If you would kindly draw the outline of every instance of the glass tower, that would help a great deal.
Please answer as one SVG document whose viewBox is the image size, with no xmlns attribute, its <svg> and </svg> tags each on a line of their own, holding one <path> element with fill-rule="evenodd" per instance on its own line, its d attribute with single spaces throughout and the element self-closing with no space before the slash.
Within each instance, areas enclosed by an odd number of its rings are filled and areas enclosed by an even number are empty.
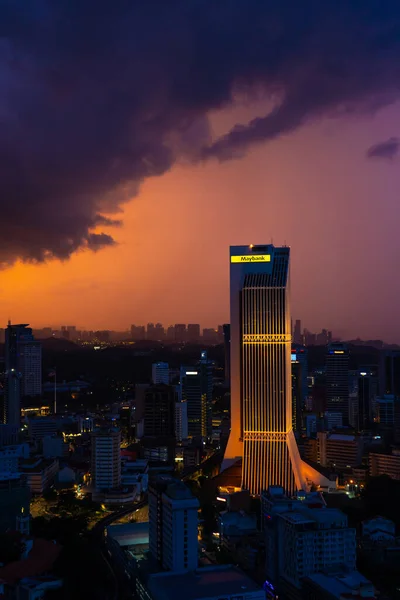
<svg viewBox="0 0 400 600">
<path fill-rule="evenodd" d="M 289 494 L 304 487 L 301 470 L 301 461 L 292 428 L 291 373 L 291 325 L 289 301 L 289 263 L 290 249 L 286 247 L 276 248 L 272 245 L 262 246 L 239 246 L 230 248 L 231 354 L 231 430 L 222 470 L 233 463 L 238 457 L 242 457 L 242 488 L 249 490 L 251 494 L 257 495 L 272 485 L 281 485 Z"/>
</svg>

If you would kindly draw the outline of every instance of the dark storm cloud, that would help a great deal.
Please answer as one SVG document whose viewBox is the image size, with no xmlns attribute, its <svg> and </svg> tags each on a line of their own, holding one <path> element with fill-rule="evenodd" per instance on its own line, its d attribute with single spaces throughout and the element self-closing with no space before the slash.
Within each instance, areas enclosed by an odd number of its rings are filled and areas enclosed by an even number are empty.
<svg viewBox="0 0 400 600">
<path fill-rule="evenodd" d="M 366 154 L 367 158 L 376 159 L 380 159 L 391 160 L 398 154 L 400 143 L 400 139 L 393 137 L 383 142 L 378 143 L 372 146 L 367 150 Z"/>
<path fill-rule="evenodd" d="M 63 260 L 82 247 L 95 249 L 114 243 L 111 237 L 98 229 L 116 224 L 107 216 L 136 193 L 143 179 L 165 173 L 179 159 L 194 161 L 210 157 L 231 158 L 246 151 L 249 145 L 269 140 L 292 131 L 314 117 L 373 110 L 398 98 L 400 81 L 400 2 L 387 0 L 284 0 L 275 3 L 256 0 L 96 0 L 32 0 L 28 3 L 0 0 L 0 204 L 2 220 L 0 243 L 0 263 L 10 264 L 17 258 L 39 262 L 55 256 Z M 230 104 L 236 91 L 249 94 L 262 86 L 267 97 L 277 99 L 273 111 L 233 130 L 221 139 L 210 141 L 207 112 Z"/>
</svg>

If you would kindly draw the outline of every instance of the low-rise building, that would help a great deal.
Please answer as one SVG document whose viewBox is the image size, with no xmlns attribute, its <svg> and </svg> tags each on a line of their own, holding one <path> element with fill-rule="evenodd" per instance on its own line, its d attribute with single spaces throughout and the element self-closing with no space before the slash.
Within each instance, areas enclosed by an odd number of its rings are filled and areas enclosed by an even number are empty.
<svg viewBox="0 0 400 600">
<path fill-rule="evenodd" d="M 303 581 L 303 600 L 342 600 L 349 599 L 353 600 L 364 599 L 373 599 L 377 598 L 376 592 L 372 583 L 357 571 L 353 571 L 332 575 L 321 573 L 312 574 Z"/>
<path fill-rule="evenodd" d="M 393 449 L 392 454 L 374 453 L 369 453 L 369 475 L 375 477 L 383 475 L 387 475 L 393 479 L 400 480 L 400 449 Z"/>
<path fill-rule="evenodd" d="M 59 463 L 57 459 L 52 459 L 33 458 L 26 460 L 20 462 L 20 471 L 23 476 L 26 477 L 27 484 L 33 494 L 43 494 L 53 484 L 59 470 Z"/>
<path fill-rule="evenodd" d="M 281 486 L 273 486 L 262 494 L 262 517 L 266 548 L 266 573 L 268 581 L 275 589 L 292 597 L 300 597 L 303 578 L 322 572 L 328 568 L 343 565 L 350 571 L 354 571 L 356 563 L 356 540 L 355 529 L 348 527 L 347 516 L 338 509 L 327 508 L 322 497 L 317 493 L 300 494 L 294 499 L 286 497 Z"/>
<path fill-rule="evenodd" d="M 150 575 L 146 583 L 137 579 L 137 593 L 139 600 L 175 600 L 178 596 L 185 600 L 265 600 L 265 591 L 237 567 L 231 565 L 207 566 L 187 573 L 163 572 Z"/>
<path fill-rule="evenodd" d="M 393 542 L 395 539 L 395 533 L 396 527 L 394 522 L 381 516 L 373 517 L 362 522 L 362 535 L 363 537 L 375 542 Z"/>
</svg>

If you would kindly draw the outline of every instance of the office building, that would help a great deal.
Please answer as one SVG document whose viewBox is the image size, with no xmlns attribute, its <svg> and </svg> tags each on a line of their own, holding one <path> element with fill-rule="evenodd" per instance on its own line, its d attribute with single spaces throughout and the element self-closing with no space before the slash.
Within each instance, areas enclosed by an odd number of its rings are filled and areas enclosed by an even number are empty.
<svg viewBox="0 0 400 600">
<path fill-rule="evenodd" d="M 192 437 L 211 437 L 212 433 L 212 392 L 213 388 L 212 369 L 212 363 L 208 360 L 206 351 L 202 351 L 199 363 L 192 367 L 181 367 L 180 380 L 180 398 L 187 403 L 188 429 L 188 435 Z"/>
<path fill-rule="evenodd" d="M 291 382 L 291 325 L 289 301 L 289 247 L 280 248 L 269 246 L 243 246 L 231 247 L 230 255 L 231 371 L 231 430 L 222 469 L 227 468 L 242 456 L 242 487 L 257 495 L 271 485 L 278 484 L 290 493 L 305 486 L 301 470 L 302 465 L 292 427 Z"/>
<path fill-rule="evenodd" d="M 174 387 L 160 383 L 159 385 L 154 385 L 150 386 L 145 390 L 144 411 L 144 437 L 152 436 L 156 437 L 163 436 L 174 438 L 175 434 L 175 414 L 176 392 Z"/>
<path fill-rule="evenodd" d="M 121 460 L 120 456 L 121 434 L 120 429 L 113 427 L 103 427 L 94 430 L 91 434 L 91 472 L 92 484 L 95 491 L 106 491 L 120 486 L 121 482 Z"/>
<path fill-rule="evenodd" d="M 386 394 L 400 396 L 400 350 L 385 350 L 381 352 L 379 374 L 379 392 L 381 396 L 386 395 Z"/>
<path fill-rule="evenodd" d="M 169 385 L 170 382 L 169 367 L 168 363 L 164 362 L 156 362 L 158 363 L 153 363 L 152 368 L 152 383 L 156 385 L 161 384 Z"/>
<path fill-rule="evenodd" d="M 199 505 L 198 501 L 191 493 L 188 487 L 183 483 L 169 475 L 160 475 L 149 481 L 149 543 L 150 553 L 160 566 L 167 570 L 178 571 L 193 570 L 197 568 L 198 546 L 197 538 L 198 532 L 198 511 Z"/>
<path fill-rule="evenodd" d="M 351 571 L 355 571 L 356 557 L 356 531 L 348 526 L 347 516 L 338 509 L 327 508 L 322 497 L 318 493 L 299 494 L 297 500 L 286 496 L 282 487 L 273 486 L 262 494 L 263 529 L 265 533 L 266 555 L 266 573 L 269 585 L 278 592 L 295 598 L 299 596 L 304 578 L 340 565 Z"/>
<path fill-rule="evenodd" d="M 187 407 L 188 405 L 186 400 L 178 400 L 175 405 L 175 433 L 176 441 L 181 442 L 188 438 L 188 418 Z"/>
<path fill-rule="evenodd" d="M 348 425 L 349 421 L 349 353 L 346 344 L 338 343 L 333 343 L 328 346 L 326 357 L 326 375 L 327 397 L 327 411 L 342 414 L 343 425 Z"/>
<path fill-rule="evenodd" d="M 42 439 L 47 436 L 52 436 L 56 434 L 60 427 L 60 421 L 51 417 L 37 417 L 29 418 L 28 423 L 28 432 L 30 437 L 34 440 L 38 440 Z"/>
<path fill-rule="evenodd" d="M 359 432 L 370 429 L 372 423 L 376 414 L 376 399 L 378 391 L 378 368 L 373 366 L 369 366 L 354 370 L 349 372 L 349 424 Z"/>
<path fill-rule="evenodd" d="M 377 417 L 377 421 L 381 429 L 387 428 L 389 429 L 393 429 L 395 420 L 395 404 L 400 404 L 400 398 L 394 395 L 387 394 L 381 397 L 376 397 Z"/>
<path fill-rule="evenodd" d="M 187 340 L 189 343 L 193 343 L 195 344 L 200 342 L 200 334 L 201 336 L 200 328 L 200 324 L 188 324 L 187 329 Z"/>
<path fill-rule="evenodd" d="M 4 404 L 3 423 L 16 426 L 20 426 L 20 413 L 21 397 L 24 395 L 41 395 L 41 349 L 40 342 L 35 341 L 30 328 L 25 324 L 19 324 L 13 325 L 9 323 L 5 333 L 5 383 Z"/>
<path fill-rule="evenodd" d="M 223 327 L 224 351 L 225 362 L 224 363 L 224 373 L 225 385 L 230 385 L 230 342 L 231 344 L 230 335 L 230 324 L 224 324 Z"/>
</svg>

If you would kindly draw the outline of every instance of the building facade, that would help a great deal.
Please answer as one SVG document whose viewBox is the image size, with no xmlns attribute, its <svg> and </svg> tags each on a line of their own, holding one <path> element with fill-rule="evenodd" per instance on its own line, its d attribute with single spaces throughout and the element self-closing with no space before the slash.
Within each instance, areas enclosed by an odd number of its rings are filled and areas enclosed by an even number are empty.
<svg viewBox="0 0 400 600">
<path fill-rule="evenodd" d="M 206 351 L 202 351 L 200 362 L 193 367 L 181 367 L 180 382 L 180 398 L 187 403 L 188 435 L 192 437 L 211 437 L 212 431 L 212 392 L 213 388 L 212 369 L 212 364 L 208 360 Z"/>
<path fill-rule="evenodd" d="M 169 385 L 169 364 L 165 362 L 156 362 L 158 363 L 153 363 L 152 368 L 152 382 L 155 386 L 159 384 Z"/>
<path fill-rule="evenodd" d="M 91 475 L 93 487 L 97 491 L 106 491 L 120 486 L 121 482 L 121 459 L 120 455 L 121 437 L 121 433 L 118 428 L 108 427 L 95 429 L 91 434 Z"/>
<path fill-rule="evenodd" d="M 302 488 L 304 484 L 302 477 L 300 458 L 292 427 L 291 380 L 291 323 L 289 301 L 289 261 L 290 251 L 288 247 L 277 248 L 273 246 L 250 246 L 230 247 L 231 373 L 231 430 L 222 470 L 228 467 L 242 456 L 242 487 L 257 495 L 263 490 L 274 484 L 282 485 L 289 493 Z"/>
<path fill-rule="evenodd" d="M 327 411 L 342 414 L 343 425 L 348 425 L 349 421 L 349 354 L 347 345 L 340 343 L 333 343 L 328 346 L 326 357 L 326 382 L 327 404 Z"/>
</svg>

